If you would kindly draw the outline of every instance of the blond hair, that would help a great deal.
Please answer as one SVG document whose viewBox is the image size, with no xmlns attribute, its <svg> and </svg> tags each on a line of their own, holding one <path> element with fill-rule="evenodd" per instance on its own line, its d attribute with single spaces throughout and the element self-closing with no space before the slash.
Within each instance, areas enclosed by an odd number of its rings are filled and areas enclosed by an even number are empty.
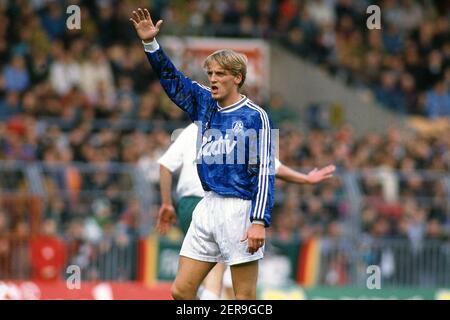
<svg viewBox="0 0 450 320">
<path fill-rule="evenodd" d="M 224 69 L 230 71 L 233 76 L 241 75 L 242 79 L 238 86 L 240 89 L 245 82 L 247 70 L 247 65 L 248 59 L 244 54 L 238 53 L 229 49 L 225 49 L 216 51 L 207 57 L 203 64 L 203 68 L 207 69 L 211 62 L 215 61 Z"/>
</svg>

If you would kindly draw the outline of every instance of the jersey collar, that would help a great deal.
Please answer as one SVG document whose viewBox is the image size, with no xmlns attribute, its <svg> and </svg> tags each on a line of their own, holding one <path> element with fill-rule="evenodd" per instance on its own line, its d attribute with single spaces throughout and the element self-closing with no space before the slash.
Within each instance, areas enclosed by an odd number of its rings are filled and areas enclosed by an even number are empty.
<svg viewBox="0 0 450 320">
<path fill-rule="evenodd" d="M 229 112 L 234 111 L 238 109 L 244 105 L 247 100 L 247 98 L 245 95 L 241 95 L 242 97 L 242 99 L 235 103 L 229 106 L 224 107 L 220 107 L 218 103 L 217 102 L 217 107 L 219 112 Z"/>
</svg>

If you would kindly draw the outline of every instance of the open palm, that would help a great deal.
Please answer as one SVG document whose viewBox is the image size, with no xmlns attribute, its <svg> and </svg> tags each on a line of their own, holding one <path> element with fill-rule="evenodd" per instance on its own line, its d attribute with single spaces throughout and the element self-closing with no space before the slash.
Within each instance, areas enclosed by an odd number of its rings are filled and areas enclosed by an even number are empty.
<svg viewBox="0 0 450 320">
<path fill-rule="evenodd" d="M 334 165 L 329 165 L 319 170 L 315 169 L 308 173 L 308 179 L 309 183 L 314 184 L 322 181 L 326 179 L 331 178 L 333 173 L 336 169 Z"/>
<path fill-rule="evenodd" d="M 159 33 L 160 27 L 163 21 L 160 20 L 154 25 L 149 12 L 147 9 L 142 10 L 140 7 L 137 11 L 133 11 L 133 17 L 129 19 L 133 24 L 140 39 L 145 42 L 149 42 L 153 41 L 154 37 Z"/>
</svg>

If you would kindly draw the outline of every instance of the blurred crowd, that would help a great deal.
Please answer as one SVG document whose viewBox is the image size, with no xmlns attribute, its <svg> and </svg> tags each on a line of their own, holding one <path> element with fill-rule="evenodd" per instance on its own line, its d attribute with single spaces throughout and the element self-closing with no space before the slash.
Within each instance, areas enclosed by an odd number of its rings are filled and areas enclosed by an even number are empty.
<svg viewBox="0 0 450 320">
<path fill-rule="evenodd" d="M 21 239 L 29 233 L 29 212 L 37 204 L 19 194 L 33 187 L 29 183 L 34 171 L 12 163 L 20 159 L 22 165 L 42 161 L 43 189 L 48 198 L 41 205 L 45 224 L 56 223 L 45 232 L 70 242 L 68 260 L 92 261 L 106 245 L 104 239 L 112 239 L 119 246 L 125 246 L 138 236 L 141 202 L 129 193 L 136 181 L 129 171 L 116 168 L 113 164 L 137 165 L 152 192 L 158 191 L 158 158 L 168 147 L 172 130 L 188 124 L 186 115 L 167 98 L 150 67 L 128 19 L 130 12 L 138 6 L 148 7 L 147 1 L 70 1 L 81 6 L 82 26 L 81 30 L 66 30 L 65 1 L 0 1 L 0 161 L 4 161 L 0 170 L 0 268 L 7 251 L 6 235 Z M 337 0 L 300 1 L 292 0 L 208 1 L 204 0 L 174 1 L 155 0 L 149 5 L 155 20 L 162 17 L 166 33 L 235 37 L 256 37 L 279 41 L 301 56 L 327 69 L 356 86 L 371 89 L 377 99 L 392 110 L 435 117 L 450 115 L 450 69 L 449 14 L 447 1 L 379 1 L 383 14 L 383 30 L 366 30 L 365 25 L 367 1 Z M 302 132 L 297 129 L 301 117 L 283 101 L 283 96 L 273 93 L 266 102 L 257 96 L 250 97 L 265 106 L 280 130 L 280 160 L 287 165 L 304 170 L 334 163 L 338 168 L 337 177 L 319 186 L 293 186 L 279 182 L 271 235 L 283 240 L 324 235 L 337 239 L 345 234 L 344 226 L 353 213 L 346 191 L 349 186 L 339 173 L 366 168 L 353 180 L 362 191 L 360 225 L 365 233 L 374 237 L 403 237 L 416 241 L 427 238 L 448 238 L 450 223 L 447 185 L 442 175 L 429 176 L 420 172 L 426 168 L 442 174 L 450 169 L 450 134 L 433 137 L 404 135 L 394 129 L 384 134 L 373 133 L 357 139 L 350 125 L 333 132 L 317 130 Z"/>
<path fill-rule="evenodd" d="M 345 191 L 350 187 L 345 185 L 339 172 L 355 172 L 354 181 L 361 194 L 360 206 L 362 230 L 375 237 L 402 237 L 414 239 L 430 237 L 435 239 L 448 237 L 450 229 L 450 220 L 446 174 L 450 168 L 450 137 L 449 133 L 436 137 L 421 136 L 414 133 L 406 133 L 393 128 L 384 134 L 372 133 L 357 139 L 349 125 L 333 133 L 320 131 L 312 131 L 308 133 L 293 130 L 281 135 L 280 144 L 286 147 L 280 148 L 280 160 L 288 166 L 307 168 L 321 167 L 333 162 L 337 165 L 338 173 L 336 178 L 313 187 L 281 184 L 277 190 L 277 205 L 274 232 L 285 237 L 300 236 L 307 239 L 312 233 L 321 235 L 327 234 L 333 237 L 343 233 L 341 221 L 345 220 L 351 213 L 348 196 Z"/>
<path fill-rule="evenodd" d="M 212 36 L 239 37 L 256 37 L 280 42 L 297 54 L 322 67 L 360 89 L 369 89 L 375 99 L 391 110 L 405 114 L 417 114 L 432 118 L 450 116 L 450 27 L 450 6 L 447 0 L 424 1 L 408 0 L 382 0 L 378 1 L 354 0 L 235 0 L 222 1 L 192 0 L 190 1 L 156 1 L 155 14 L 165 20 L 165 27 L 172 28 L 173 32 Z M 366 22 L 369 16 L 366 12 L 369 5 L 378 5 L 381 9 L 381 29 L 367 29 Z"/>
</svg>

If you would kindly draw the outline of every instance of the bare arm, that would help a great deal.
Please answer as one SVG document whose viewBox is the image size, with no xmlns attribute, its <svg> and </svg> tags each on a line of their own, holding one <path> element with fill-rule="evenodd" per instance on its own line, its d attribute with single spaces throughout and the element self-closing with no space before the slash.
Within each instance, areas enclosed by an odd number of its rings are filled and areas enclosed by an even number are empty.
<svg viewBox="0 0 450 320">
<path fill-rule="evenodd" d="M 162 204 L 171 205 L 172 205 L 172 199 L 171 195 L 172 185 L 172 173 L 165 166 L 161 165 L 160 166 L 160 188 L 161 198 Z"/>
<path fill-rule="evenodd" d="M 318 183 L 324 180 L 332 177 L 335 170 L 335 165 L 330 165 L 319 170 L 315 169 L 307 174 L 303 174 L 299 172 L 294 170 L 287 166 L 282 163 L 276 173 L 276 177 L 287 182 L 299 184 L 313 184 Z"/>
<path fill-rule="evenodd" d="M 167 168 L 160 164 L 160 190 L 162 202 L 161 206 L 159 210 L 157 220 L 157 224 L 156 228 L 161 234 L 165 234 L 169 230 L 170 226 L 176 222 L 176 213 L 172 203 L 171 193 L 172 183 L 172 174 Z"/>
</svg>

